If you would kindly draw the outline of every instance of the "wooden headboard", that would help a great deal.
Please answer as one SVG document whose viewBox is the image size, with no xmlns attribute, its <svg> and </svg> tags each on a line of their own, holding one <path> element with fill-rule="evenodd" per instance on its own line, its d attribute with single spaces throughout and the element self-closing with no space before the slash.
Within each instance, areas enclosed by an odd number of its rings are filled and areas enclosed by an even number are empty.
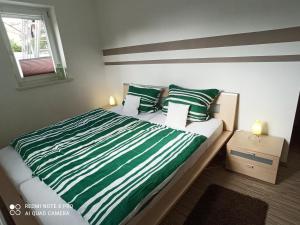
<svg viewBox="0 0 300 225">
<path fill-rule="evenodd" d="M 217 118 L 223 120 L 224 126 L 224 130 L 227 131 L 234 131 L 236 123 L 237 110 L 238 96 L 240 96 L 236 93 L 222 92 L 216 100 L 216 101 L 212 106 L 213 113 L 212 113 L 214 118 Z M 162 92 L 161 96 L 163 97 L 167 97 L 168 95 L 168 89 L 167 87 L 157 86 L 151 86 L 153 87 L 157 87 L 162 88 Z M 127 95 L 129 84 L 124 82 L 123 87 L 123 95 L 124 97 Z M 149 87 L 149 85 L 142 85 L 138 84 L 141 86 Z"/>
</svg>

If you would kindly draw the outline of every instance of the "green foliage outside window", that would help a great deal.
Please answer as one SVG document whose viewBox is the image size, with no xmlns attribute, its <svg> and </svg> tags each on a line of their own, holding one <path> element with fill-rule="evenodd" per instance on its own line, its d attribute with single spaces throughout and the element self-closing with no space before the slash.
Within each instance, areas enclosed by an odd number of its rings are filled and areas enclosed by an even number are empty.
<svg viewBox="0 0 300 225">
<path fill-rule="evenodd" d="M 15 52 L 22 52 L 22 47 L 15 42 L 13 41 L 11 41 L 11 47 L 14 53 Z"/>
</svg>

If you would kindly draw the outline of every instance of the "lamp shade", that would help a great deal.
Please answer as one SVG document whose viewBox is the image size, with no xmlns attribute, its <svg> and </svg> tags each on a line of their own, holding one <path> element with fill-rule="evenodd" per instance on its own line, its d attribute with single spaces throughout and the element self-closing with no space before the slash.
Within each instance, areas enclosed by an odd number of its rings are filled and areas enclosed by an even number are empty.
<svg viewBox="0 0 300 225">
<path fill-rule="evenodd" d="M 252 127 L 252 133 L 255 135 L 261 135 L 262 133 L 262 125 L 263 127 L 262 121 L 258 120 L 256 120 Z"/>
<path fill-rule="evenodd" d="M 112 96 L 110 96 L 109 99 L 109 105 L 113 106 L 116 105 L 116 102 L 114 97 Z"/>
</svg>

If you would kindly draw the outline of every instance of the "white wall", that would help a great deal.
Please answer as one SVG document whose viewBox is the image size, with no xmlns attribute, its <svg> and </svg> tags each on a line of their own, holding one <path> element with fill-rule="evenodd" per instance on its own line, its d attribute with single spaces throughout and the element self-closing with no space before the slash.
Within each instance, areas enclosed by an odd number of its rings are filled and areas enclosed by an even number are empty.
<svg viewBox="0 0 300 225">
<path fill-rule="evenodd" d="M 281 0 L 227 0 L 223 1 L 213 0 L 130 0 L 123 1 L 113 0 L 97 0 L 97 4 L 102 44 L 103 48 L 110 48 L 149 43 L 236 33 L 256 31 L 296 26 L 300 26 L 300 1 L 296 0 L 285 1 Z M 240 100 L 238 124 L 239 129 L 249 130 L 255 119 L 260 119 L 268 123 L 269 134 L 283 137 L 289 142 L 291 136 L 292 128 L 300 86 L 300 62 L 281 62 L 279 63 L 244 63 L 210 64 L 147 65 L 113 66 L 105 66 L 105 74 L 110 88 L 108 94 L 115 94 L 120 102 L 122 82 L 129 82 L 158 85 L 166 85 L 173 83 L 193 88 L 218 88 L 228 91 L 240 93 Z M 236 54 L 237 56 L 250 54 L 259 55 L 264 55 L 264 50 L 268 48 L 269 54 L 300 54 L 300 42 L 280 45 L 264 46 L 254 46 L 230 48 L 218 48 L 210 50 L 201 50 L 197 53 L 204 57 Z M 152 53 L 117 56 L 113 59 L 155 59 L 164 58 L 165 52 Z M 185 52 L 176 51 L 176 56 L 185 55 Z M 195 52 L 191 50 L 188 54 L 194 58 Z M 286 161 L 286 151 L 282 160 Z M 106 57 L 108 60 L 114 57 Z"/>
<path fill-rule="evenodd" d="M 97 27 L 96 13 L 92 1 L 72 0 L 37 0 L 25 2 L 54 5 L 64 49 L 68 68 L 68 73 L 74 80 L 66 83 L 26 90 L 20 91 L 16 90 L 16 81 L 14 77 L 10 60 L 2 40 L 0 38 L 0 147 L 7 145 L 11 139 L 22 133 L 29 131 L 48 125 L 48 124 L 92 109 L 104 104 L 106 100 L 103 95 L 105 86 L 104 81 L 103 64 L 101 56 L 99 53 L 99 35 Z"/>
</svg>

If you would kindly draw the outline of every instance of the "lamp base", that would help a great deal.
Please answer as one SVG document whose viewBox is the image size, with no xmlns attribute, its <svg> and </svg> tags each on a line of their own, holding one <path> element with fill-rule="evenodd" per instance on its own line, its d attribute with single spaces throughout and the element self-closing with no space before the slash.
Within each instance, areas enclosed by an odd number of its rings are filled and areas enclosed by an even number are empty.
<svg viewBox="0 0 300 225">
<path fill-rule="evenodd" d="M 261 143 L 261 139 L 260 135 L 250 134 L 252 135 L 248 136 L 248 139 L 252 141 L 256 141 L 254 142 L 258 141 L 256 142 Z"/>
</svg>

